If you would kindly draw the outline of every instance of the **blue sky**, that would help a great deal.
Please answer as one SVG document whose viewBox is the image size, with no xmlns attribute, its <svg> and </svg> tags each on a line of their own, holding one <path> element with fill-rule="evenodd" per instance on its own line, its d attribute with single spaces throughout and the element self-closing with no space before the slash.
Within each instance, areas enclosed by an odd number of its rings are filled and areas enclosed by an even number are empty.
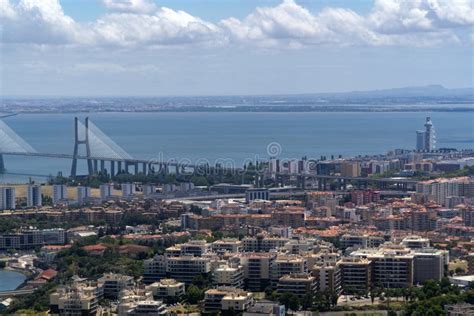
<svg viewBox="0 0 474 316">
<path fill-rule="evenodd" d="M 82 96 L 87 95 L 205 95 L 309 93 L 378 89 L 433 84 L 441 84 L 450 88 L 473 86 L 474 9 L 472 0 L 337 0 L 285 0 L 281 1 L 225 0 L 0 0 L 0 17 L 2 21 L 0 94 L 5 95 Z"/>
<path fill-rule="evenodd" d="M 193 15 L 198 16 L 204 19 L 216 22 L 225 17 L 232 16 L 239 18 L 243 18 L 252 12 L 258 6 L 277 6 L 282 1 L 272 0 L 261 1 L 255 0 L 167 0 L 165 1 L 155 1 L 157 5 L 171 8 L 177 10 L 184 10 Z M 61 4 L 65 13 L 69 15 L 78 21 L 92 21 L 101 15 L 107 13 L 107 9 L 99 1 L 91 0 L 62 0 Z M 354 1 L 342 0 L 306 0 L 297 2 L 312 11 L 320 10 L 325 7 L 332 6 L 344 7 L 352 9 L 360 13 L 368 13 L 373 5 L 373 0 L 358 0 Z"/>
</svg>

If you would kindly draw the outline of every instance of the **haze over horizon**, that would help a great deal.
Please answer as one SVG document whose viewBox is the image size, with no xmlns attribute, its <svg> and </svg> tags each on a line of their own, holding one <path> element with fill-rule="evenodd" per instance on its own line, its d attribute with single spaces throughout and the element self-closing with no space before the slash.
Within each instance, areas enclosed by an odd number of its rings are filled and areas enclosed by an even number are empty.
<svg viewBox="0 0 474 316">
<path fill-rule="evenodd" d="M 306 94 L 333 93 L 441 85 L 449 89 L 473 87 L 474 8 L 471 0 L 443 1 L 378 0 L 348 1 L 269 0 L 251 1 L 181 0 L 177 1 L 129 0 L 86 0 L 79 3 L 73 0 L 0 0 L 0 18 L 2 22 L 1 54 L 2 60 L 0 95 L 6 96 L 198 96 Z"/>
</svg>

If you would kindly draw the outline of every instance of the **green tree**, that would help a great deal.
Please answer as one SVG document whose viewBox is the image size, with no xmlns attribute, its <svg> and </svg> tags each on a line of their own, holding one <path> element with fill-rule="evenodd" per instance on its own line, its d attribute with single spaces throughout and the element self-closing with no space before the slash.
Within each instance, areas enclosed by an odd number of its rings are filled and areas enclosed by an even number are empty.
<svg viewBox="0 0 474 316">
<path fill-rule="evenodd" d="M 192 304 L 196 304 L 204 298 L 204 291 L 201 290 L 201 289 L 194 285 L 189 285 L 189 286 L 186 291 L 186 299 L 188 303 Z"/>
<path fill-rule="evenodd" d="M 288 309 L 294 310 L 295 311 L 299 309 L 300 305 L 300 301 L 298 297 L 292 293 L 285 292 L 280 295 L 279 296 L 279 302 L 284 305 Z"/>
</svg>

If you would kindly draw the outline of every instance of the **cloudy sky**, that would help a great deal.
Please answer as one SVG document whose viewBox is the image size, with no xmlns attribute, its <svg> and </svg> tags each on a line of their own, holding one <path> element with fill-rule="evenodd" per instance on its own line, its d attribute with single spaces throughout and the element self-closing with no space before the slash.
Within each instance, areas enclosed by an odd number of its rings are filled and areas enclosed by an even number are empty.
<svg viewBox="0 0 474 316">
<path fill-rule="evenodd" d="M 260 0 L 0 0 L 1 46 L 1 94 L 5 96 L 16 95 L 80 96 L 89 95 L 209 95 L 309 93 L 376 89 L 431 84 L 441 84 L 449 88 L 473 86 L 474 0 Z"/>
</svg>

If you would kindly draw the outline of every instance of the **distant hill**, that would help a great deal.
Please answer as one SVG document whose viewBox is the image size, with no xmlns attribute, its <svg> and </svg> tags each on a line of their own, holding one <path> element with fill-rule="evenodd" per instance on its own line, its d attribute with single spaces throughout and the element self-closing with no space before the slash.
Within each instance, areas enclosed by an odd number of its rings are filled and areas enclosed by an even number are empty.
<svg viewBox="0 0 474 316">
<path fill-rule="evenodd" d="M 465 97 L 473 99 L 474 97 L 474 87 L 466 88 L 450 89 L 446 88 L 441 85 L 428 85 L 424 86 L 408 87 L 387 89 L 363 91 L 354 91 L 338 93 L 321 93 L 316 95 L 323 97 L 338 97 L 351 98 L 355 97 L 370 98 L 401 98 L 424 97 Z"/>
</svg>

